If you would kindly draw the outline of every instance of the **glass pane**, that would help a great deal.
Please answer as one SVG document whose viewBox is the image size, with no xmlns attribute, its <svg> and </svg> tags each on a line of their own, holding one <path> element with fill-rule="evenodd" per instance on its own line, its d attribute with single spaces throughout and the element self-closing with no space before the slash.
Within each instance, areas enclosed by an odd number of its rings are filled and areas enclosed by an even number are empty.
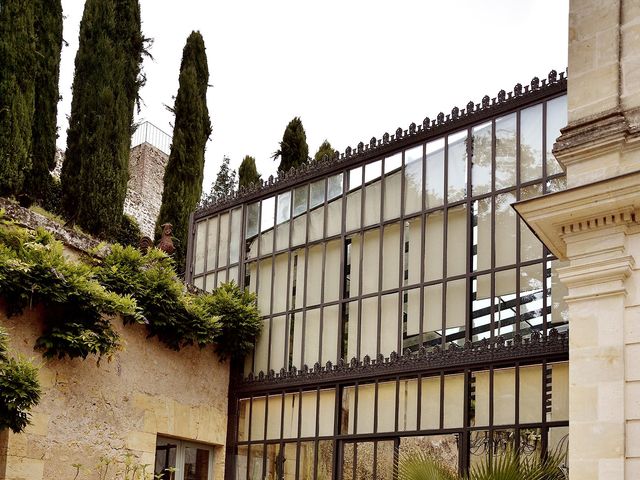
<svg viewBox="0 0 640 480">
<path fill-rule="evenodd" d="M 400 283 L 400 257 L 401 253 L 400 248 L 400 235 L 401 231 L 399 223 L 384 226 L 383 235 L 382 258 L 382 290 L 386 290 L 399 287 Z"/>
<path fill-rule="evenodd" d="M 281 452 L 281 446 L 277 444 L 268 444 L 266 447 L 266 465 L 265 480 L 279 480 L 284 478 L 284 448 Z"/>
<path fill-rule="evenodd" d="M 473 195 L 491 192 L 492 182 L 492 123 L 488 122 L 482 125 L 474 127 L 472 131 L 472 153 L 473 157 L 472 170 L 472 191 Z"/>
<path fill-rule="evenodd" d="M 238 408 L 238 425 L 237 440 L 241 442 L 249 440 L 248 439 L 249 411 L 250 399 L 243 399 L 239 401 Z"/>
<path fill-rule="evenodd" d="M 412 213 L 417 212 L 422 210 L 423 170 L 423 145 L 405 151 L 405 163 L 404 176 L 405 182 L 404 189 L 404 201 L 405 215 Z"/>
<path fill-rule="evenodd" d="M 205 252 L 206 242 L 207 222 L 203 221 L 198 223 L 196 227 L 196 244 L 195 257 L 194 274 L 198 274 L 203 272 L 205 268 L 204 263 Z M 216 252 L 215 248 L 213 251 Z"/>
<path fill-rule="evenodd" d="M 442 330 L 442 321 L 443 317 L 442 302 L 442 284 L 438 284 L 425 287 L 424 292 L 424 330 L 427 334 L 425 339 L 427 344 L 432 345 L 440 344 L 440 337 Z"/>
<path fill-rule="evenodd" d="M 474 228 L 473 238 L 476 245 L 474 262 L 473 267 L 474 270 L 486 270 L 491 268 L 492 246 L 492 202 L 491 198 L 485 198 L 474 202 L 475 225 Z"/>
<path fill-rule="evenodd" d="M 495 123 L 496 127 L 495 135 L 496 139 L 495 166 L 496 170 L 495 175 L 495 188 L 498 190 L 516 185 L 516 114 L 513 113 L 504 117 L 497 119 Z"/>
<path fill-rule="evenodd" d="M 424 430 L 440 428 L 440 406 L 441 376 L 435 376 L 433 377 L 423 378 L 421 382 L 421 406 L 420 429 Z"/>
<path fill-rule="evenodd" d="M 394 441 L 378 441 L 376 444 L 376 454 L 374 467 L 375 467 L 375 478 L 378 480 L 392 480 L 394 477 Z"/>
<path fill-rule="evenodd" d="M 248 476 L 249 480 L 263 480 L 263 466 L 264 450 L 263 445 L 250 445 L 249 466 L 249 474 Z"/>
<path fill-rule="evenodd" d="M 516 220 L 515 211 L 510 205 L 516 201 L 516 197 L 514 192 L 510 192 L 495 196 L 495 251 L 496 267 L 514 264 L 516 260 Z"/>
<path fill-rule="evenodd" d="M 381 177 L 382 171 L 382 160 L 377 160 L 377 161 L 370 163 L 365 166 L 365 176 L 364 180 L 366 184 L 372 181 Z"/>
<path fill-rule="evenodd" d="M 378 383 L 377 399 L 378 403 L 377 414 L 377 432 L 390 432 L 395 430 L 395 415 L 397 411 L 396 402 L 396 384 L 395 380 L 390 382 L 382 382 Z M 364 433 L 359 431 L 358 431 L 358 433 Z"/>
<path fill-rule="evenodd" d="M 409 380 L 399 380 L 398 391 L 398 430 L 401 431 L 417 430 L 418 383 L 417 379 L 413 379 Z"/>
<path fill-rule="evenodd" d="M 467 249 L 467 208 L 465 204 L 447 210 L 447 277 L 466 273 L 467 265 L 467 259 L 469 256 Z"/>
<path fill-rule="evenodd" d="M 362 185 L 362 167 L 358 167 L 349 171 L 348 178 L 348 187 L 349 191 L 359 187 Z"/>
<path fill-rule="evenodd" d="M 472 372 L 472 380 L 473 388 L 470 390 L 471 394 L 470 426 L 489 426 L 490 394 L 490 372 L 486 370 L 484 371 Z"/>
<path fill-rule="evenodd" d="M 494 305 L 494 320 L 495 336 L 502 336 L 506 338 L 511 338 L 515 330 L 516 314 L 516 296 L 515 290 L 516 272 L 514 268 L 510 270 L 496 272 L 494 277 L 495 287 L 494 297 L 493 301 Z"/>
<path fill-rule="evenodd" d="M 561 166 L 555 158 L 552 152 L 554 143 L 561 133 L 560 129 L 566 126 L 567 122 L 567 96 L 564 95 L 547 102 L 546 109 L 547 122 L 546 125 L 546 153 L 547 175 L 560 174 L 563 170 Z"/>
<path fill-rule="evenodd" d="M 300 480 L 314 480 L 314 469 L 315 447 L 314 442 L 302 442 L 298 453 L 299 463 L 299 474 L 297 478 Z M 285 479 L 296 478 L 293 476 L 285 476 Z"/>
<path fill-rule="evenodd" d="M 164 439 L 158 438 L 156 442 L 155 462 L 154 471 L 154 475 L 162 475 L 162 480 L 174 480 L 175 477 L 177 446 L 177 441 L 175 440 Z"/>
<path fill-rule="evenodd" d="M 527 225 L 521 219 L 517 219 L 520 227 L 520 248 L 521 256 L 520 261 L 536 260 L 542 258 L 542 244 Z M 542 194 L 542 183 L 522 188 L 520 192 L 520 200 L 526 200 L 541 196 Z"/>
<path fill-rule="evenodd" d="M 275 197 L 271 197 L 262 201 L 261 210 L 261 232 L 271 229 L 274 225 L 275 216 Z"/>
<path fill-rule="evenodd" d="M 208 480 L 210 451 L 207 449 L 187 446 L 184 450 L 185 459 L 184 468 L 184 480 Z"/>
<path fill-rule="evenodd" d="M 339 196 L 342 195 L 343 187 L 343 174 L 341 173 L 328 178 L 328 184 L 327 199 L 330 200 Z"/>
<path fill-rule="evenodd" d="M 472 280 L 473 291 L 472 302 L 472 328 L 471 339 L 473 343 L 491 336 L 491 300 L 490 296 L 491 278 L 491 274 L 478 276 Z"/>
<path fill-rule="evenodd" d="M 282 223 L 290 219 L 291 211 L 291 192 L 286 192 L 277 196 L 277 215 L 276 220 L 277 224 Z"/>
<path fill-rule="evenodd" d="M 440 210 L 426 215 L 425 236 L 425 255 L 424 259 L 425 277 L 425 281 L 436 280 L 442 278 L 443 268 L 444 244 L 444 212 Z"/>
<path fill-rule="evenodd" d="M 520 268 L 520 334 L 527 337 L 535 330 L 542 331 L 543 327 L 543 298 L 544 294 L 543 275 L 543 264 L 533 264 L 535 265 L 524 266 Z"/>
<path fill-rule="evenodd" d="M 322 440 L 318 442 L 317 464 L 317 480 L 330 480 L 333 472 L 333 441 L 329 440 Z"/>
<path fill-rule="evenodd" d="M 543 402 L 542 391 L 543 380 L 542 379 L 542 368 L 539 364 L 534 366 L 520 367 L 519 372 L 519 419 L 520 423 L 537 423 L 542 421 L 542 406 Z"/>
<path fill-rule="evenodd" d="M 324 197 L 325 191 L 325 180 L 323 179 L 315 182 L 311 184 L 310 189 L 310 209 L 311 209 L 323 203 L 325 199 Z"/>
<path fill-rule="evenodd" d="M 250 238 L 258 234 L 258 227 L 260 208 L 260 203 L 256 202 L 247 206 L 246 234 L 246 238 Z"/>
<path fill-rule="evenodd" d="M 542 177 L 542 104 L 538 104 L 521 111 L 520 120 L 520 170 L 521 182 L 524 182 L 537 179 Z"/>
<path fill-rule="evenodd" d="M 493 417 L 494 425 L 498 425 L 511 424 L 515 422 L 515 368 L 509 368 L 507 369 L 494 370 L 493 385 Z"/>
<path fill-rule="evenodd" d="M 457 434 L 450 434 L 448 435 L 418 436 L 410 437 L 400 437 L 399 450 L 401 456 L 409 455 L 407 456 L 420 455 L 426 453 L 441 461 L 452 478 L 458 478 L 458 462 L 459 439 Z M 431 477 L 423 477 L 426 479 Z"/>
<path fill-rule="evenodd" d="M 229 225 L 230 215 L 227 213 L 220 216 L 219 236 L 218 253 L 218 268 L 228 265 L 229 243 Z"/>
<path fill-rule="evenodd" d="M 379 268 L 380 244 L 380 233 L 379 228 L 365 232 L 364 237 L 362 276 L 362 294 L 377 292 L 379 288 L 379 276 L 380 272 Z"/>
<path fill-rule="evenodd" d="M 405 221 L 404 232 L 404 242 L 403 277 L 403 285 L 411 285 L 421 282 L 422 250 L 422 218 L 418 217 Z"/>
<path fill-rule="evenodd" d="M 446 296 L 446 342 L 452 342 L 463 343 L 465 339 L 466 311 L 466 279 L 452 281 L 447 283 Z"/>
<path fill-rule="evenodd" d="M 467 130 L 448 136 L 447 140 L 448 144 L 448 197 L 450 203 L 465 198 L 466 194 L 467 163 Z"/>
<path fill-rule="evenodd" d="M 361 202 L 362 190 L 359 190 L 351 192 L 347 195 L 346 217 L 345 221 L 346 225 L 346 230 L 350 231 L 358 229 L 361 227 Z"/>
<path fill-rule="evenodd" d="M 241 235 L 240 228 L 241 230 L 241 219 L 242 209 L 234 209 L 231 214 L 231 231 L 229 241 L 229 247 L 230 263 L 238 263 L 239 260 Z"/>
<path fill-rule="evenodd" d="M 351 386 L 343 387 L 342 394 L 341 419 L 340 424 L 340 434 L 351 434 L 354 432 L 355 400 L 355 387 Z"/>
<path fill-rule="evenodd" d="M 342 480 L 354 480 L 354 447 L 355 443 L 345 443 L 343 446 L 342 476 Z"/>
<path fill-rule="evenodd" d="M 444 137 L 443 138 L 427 143 L 426 148 L 426 209 L 442 205 L 444 197 Z"/>
<path fill-rule="evenodd" d="M 444 379 L 444 401 L 443 405 L 444 411 L 444 428 L 460 428 L 463 424 L 464 402 L 464 374 L 457 375 L 447 375 Z"/>
<path fill-rule="evenodd" d="M 216 261 L 218 250 L 218 223 L 219 217 L 215 217 L 209 220 L 209 225 L 207 251 L 207 270 L 210 271 L 216 269 Z M 239 246 L 239 238 L 238 243 Z"/>
<path fill-rule="evenodd" d="M 323 421 L 319 421 L 318 430 L 319 428 L 318 434 L 321 436 L 329 436 L 334 434 L 335 405 L 335 395 L 336 391 L 333 389 L 320 390 L 320 399 L 319 418 Z"/>
<path fill-rule="evenodd" d="M 248 448 L 245 444 L 237 447 L 237 454 L 235 458 L 236 464 L 236 480 L 247 480 L 248 456 Z"/>
<path fill-rule="evenodd" d="M 364 216 L 364 225 L 366 226 L 379 223 L 381 219 L 381 180 L 377 180 L 370 183 L 365 187 Z"/>
<path fill-rule="evenodd" d="M 548 368 L 547 377 L 551 377 L 551 397 L 547 402 L 546 408 L 547 414 L 547 421 L 565 421 L 569 419 L 569 366 L 567 362 L 551 364 Z"/>
<path fill-rule="evenodd" d="M 294 191 L 294 200 L 293 215 L 296 216 L 306 211 L 307 207 L 308 193 L 308 185 L 304 185 L 304 186 L 296 188 Z"/>
<path fill-rule="evenodd" d="M 401 194 L 402 173 L 400 168 L 401 166 L 401 154 L 396 154 L 395 156 L 385 159 L 384 194 L 384 219 L 388 220 L 400 217 L 402 195 Z"/>
</svg>

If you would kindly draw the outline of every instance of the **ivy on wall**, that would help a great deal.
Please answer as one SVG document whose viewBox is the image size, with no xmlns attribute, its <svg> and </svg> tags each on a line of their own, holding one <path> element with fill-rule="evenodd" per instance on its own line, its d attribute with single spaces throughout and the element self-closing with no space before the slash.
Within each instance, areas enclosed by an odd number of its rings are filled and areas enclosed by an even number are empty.
<svg viewBox="0 0 640 480">
<path fill-rule="evenodd" d="M 65 357 L 110 356 L 121 347 L 119 336 L 111 324 L 117 314 L 127 323 L 145 323 L 150 336 L 156 336 L 170 348 L 178 350 L 185 345 L 214 346 L 221 358 L 240 358 L 249 352 L 261 330 L 261 324 L 254 294 L 246 292 L 233 283 L 224 285 L 212 293 L 197 294 L 188 292 L 175 273 L 173 259 L 155 248 L 144 254 L 132 247 L 112 246 L 106 256 L 81 262 L 68 260 L 63 255 L 63 245 L 49 233 L 41 229 L 34 231 L 16 225 L 0 213 L 0 293 L 7 305 L 9 315 L 19 314 L 26 308 L 39 304 L 43 306 L 44 331 L 35 344 L 45 357 Z"/>
</svg>

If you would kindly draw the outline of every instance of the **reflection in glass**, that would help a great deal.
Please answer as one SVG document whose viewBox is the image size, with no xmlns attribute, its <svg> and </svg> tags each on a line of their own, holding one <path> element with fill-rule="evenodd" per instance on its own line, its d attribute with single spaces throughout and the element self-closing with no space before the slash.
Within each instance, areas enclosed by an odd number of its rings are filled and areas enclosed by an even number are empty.
<svg viewBox="0 0 640 480">
<path fill-rule="evenodd" d="M 299 187 L 294 190 L 294 202 L 293 213 L 294 217 L 306 211 L 307 207 L 308 193 L 308 184 L 303 186 Z"/>
<path fill-rule="evenodd" d="M 447 162 L 448 166 L 447 172 L 448 176 L 448 198 L 450 203 L 465 198 L 466 194 L 467 166 L 467 130 L 447 136 L 448 156 Z"/>
<path fill-rule="evenodd" d="M 247 205 L 246 235 L 246 238 L 250 238 L 258 234 L 258 227 L 260 208 L 260 202 Z"/>
<path fill-rule="evenodd" d="M 251 445 L 249 455 L 249 463 L 248 476 L 249 480 L 263 480 L 263 462 L 264 452 L 263 445 Z"/>
<path fill-rule="evenodd" d="M 378 160 L 370 163 L 365 166 L 365 176 L 364 180 L 366 184 L 372 181 L 381 177 L 382 171 L 382 160 Z"/>
<path fill-rule="evenodd" d="M 174 480 L 175 478 L 176 459 L 177 449 L 177 441 L 162 439 L 158 438 L 156 444 L 154 475 L 162 475 L 163 480 Z"/>
<path fill-rule="evenodd" d="M 537 179 L 542 177 L 542 104 L 538 104 L 522 110 L 520 116 L 520 172 L 521 182 L 524 182 Z"/>
<path fill-rule="evenodd" d="M 328 200 L 332 200 L 332 199 L 342 195 L 343 185 L 343 177 L 342 173 L 335 175 L 328 178 L 327 197 Z"/>
<path fill-rule="evenodd" d="M 401 173 L 402 158 L 402 154 L 398 153 L 391 157 L 386 158 L 384 164 L 384 219 L 387 220 L 400 217 L 402 195 L 401 194 L 402 172 Z"/>
<path fill-rule="evenodd" d="M 210 453 L 208 449 L 187 446 L 184 450 L 184 480 L 208 480 L 209 470 L 209 457 Z"/>
<path fill-rule="evenodd" d="M 466 272 L 468 255 L 467 248 L 467 206 L 464 204 L 453 208 L 449 208 L 447 212 L 447 276 L 452 276 L 462 274 Z"/>
<path fill-rule="evenodd" d="M 291 192 L 289 191 L 278 195 L 277 201 L 277 210 L 276 223 L 279 224 L 284 222 L 290 219 L 291 211 Z"/>
<path fill-rule="evenodd" d="M 472 195 L 476 195 L 490 192 L 492 185 L 492 123 L 488 122 L 484 124 L 477 126 L 472 129 L 472 156 Z"/>
<path fill-rule="evenodd" d="M 247 480 L 248 456 L 248 448 L 245 444 L 237 447 L 237 453 L 235 458 L 236 468 L 236 480 Z"/>
<path fill-rule="evenodd" d="M 333 441 L 329 440 L 322 440 L 318 442 L 317 461 L 317 480 L 329 480 L 332 478 L 333 466 Z"/>
<path fill-rule="evenodd" d="M 315 182 L 311 184 L 310 189 L 310 203 L 309 207 L 312 209 L 320 204 L 324 203 L 325 185 L 325 180 L 323 179 Z"/>
<path fill-rule="evenodd" d="M 362 185 L 362 167 L 356 167 L 348 172 L 348 187 L 349 191 L 356 189 Z"/>
<path fill-rule="evenodd" d="M 274 225 L 275 216 L 275 197 L 270 197 L 262 201 L 261 215 L 261 219 L 260 223 L 261 227 L 261 232 L 271 229 Z"/>
<path fill-rule="evenodd" d="M 546 102 L 546 155 L 547 175 L 562 173 L 563 169 L 556 159 L 552 152 L 554 143 L 561 133 L 560 129 L 566 126 L 567 122 L 567 96 L 565 95 Z"/>
<path fill-rule="evenodd" d="M 515 191 L 495 196 L 495 266 L 497 267 L 514 264 L 516 260 L 516 218 L 515 211 L 510 205 L 516 201 Z"/>
<path fill-rule="evenodd" d="M 422 210 L 423 170 L 423 146 L 421 145 L 405 151 L 404 186 L 404 203 L 405 215 L 412 213 L 417 212 Z"/>
<path fill-rule="evenodd" d="M 399 452 L 401 456 L 410 456 L 424 454 L 434 457 L 442 462 L 448 469 L 452 476 L 457 477 L 459 461 L 458 459 L 459 455 L 458 450 L 459 439 L 457 434 L 451 434 L 447 435 L 418 436 L 406 437 L 401 437 L 399 444 Z"/>
<path fill-rule="evenodd" d="M 495 154 L 495 186 L 496 190 L 500 190 L 512 186 L 516 185 L 516 149 L 517 145 L 516 136 L 516 113 L 512 113 L 504 117 L 496 119 L 495 124 L 496 149 Z"/>
<path fill-rule="evenodd" d="M 432 208 L 443 204 L 444 190 L 444 137 L 427 143 L 426 148 L 426 208 Z"/>
</svg>

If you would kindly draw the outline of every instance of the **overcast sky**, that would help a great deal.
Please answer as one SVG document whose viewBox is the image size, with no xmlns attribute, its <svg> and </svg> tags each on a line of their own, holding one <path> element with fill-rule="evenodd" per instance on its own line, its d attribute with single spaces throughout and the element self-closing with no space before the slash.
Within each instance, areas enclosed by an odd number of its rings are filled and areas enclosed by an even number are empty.
<svg viewBox="0 0 640 480">
<path fill-rule="evenodd" d="M 567 66 L 568 0 L 417 0 L 413 1 L 351 0 L 227 0 L 141 0 L 143 34 L 154 39 L 151 50 L 154 60 L 146 59 L 143 67 L 148 80 L 141 92 L 144 104 L 138 117 L 148 120 L 170 133 L 173 119 L 164 105 L 172 105 L 178 86 L 179 64 L 184 43 L 191 30 L 200 30 L 206 43 L 210 76 L 208 106 L 214 130 L 207 147 L 204 188 L 207 192 L 226 154 L 235 169 L 246 154 L 254 156 L 263 179 L 276 172 L 277 164 L 270 157 L 277 148 L 287 123 L 295 116 L 301 116 L 312 156 L 325 138 L 342 153 L 347 147 L 408 125 L 412 122 L 421 123 L 426 115 L 434 119 L 440 110 L 448 114 L 455 105 L 463 109 L 470 99 L 478 103 L 485 94 L 495 96 L 500 89 L 511 90 L 516 83 L 528 83 L 533 76 L 545 77 L 552 68 L 562 72 Z M 70 110 L 73 67 L 84 0 L 63 0 L 65 39 L 70 45 L 63 49 L 60 80 L 62 100 L 59 106 L 60 148 L 65 148 L 67 119 Z"/>
</svg>

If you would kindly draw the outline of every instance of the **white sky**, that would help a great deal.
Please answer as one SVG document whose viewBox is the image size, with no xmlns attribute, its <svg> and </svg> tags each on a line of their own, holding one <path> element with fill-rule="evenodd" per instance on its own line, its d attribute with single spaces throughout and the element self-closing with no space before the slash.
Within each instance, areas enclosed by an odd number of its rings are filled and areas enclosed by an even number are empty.
<svg viewBox="0 0 640 480">
<path fill-rule="evenodd" d="M 155 40 L 151 50 L 154 59 L 144 60 L 147 83 L 141 92 L 144 103 L 140 116 L 170 133 L 172 117 L 163 105 L 172 105 L 178 86 L 179 65 L 185 40 L 192 30 L 201 30 L 207 48 L 210 82 L 208 105 L 214 131 L 207 147 L 204 190 L 208 191 L 225 154 L 235 169 L 246 154 L 254 156 L 263 179 L 276 172 L 278 163 L 271 160 L 289 120 L 300 115 L 306 131 L 311 157 L 325 138 L 340 151 L 401 127 L 406 128 L 412 122 L 421 123 L 426 115 L 434 119 L 439 111 L 450 113 L 452 107 L 464 108 L 470 99 L 477 104 L 486 93 L 494 98 L 500 89 L 511 90 L 516 83 L 528 83 L 534 75 L 543 79 L 552 68 L 562 72 L 567 66 L 568 0 L 334 0 L 226 0 L 141 0 L 143 34 Z M 78 34 L 84 0 L 62 0 L 65 17 L 64 38 L 70 45 L 63 49 L 60 82 L 62 100 L 59 106 L 59 146 L 64 149 Z"/>
</svg>

